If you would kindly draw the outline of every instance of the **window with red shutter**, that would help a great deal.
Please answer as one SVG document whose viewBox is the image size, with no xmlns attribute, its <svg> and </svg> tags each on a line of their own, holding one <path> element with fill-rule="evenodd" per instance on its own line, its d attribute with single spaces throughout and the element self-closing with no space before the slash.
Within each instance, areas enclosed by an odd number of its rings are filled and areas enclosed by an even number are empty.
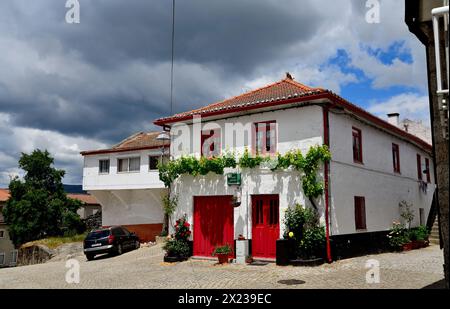
<svg viewBox="0 0 450 309">
<path fill-rule="evenodd" d="M 201 155 L 206 157 L 210 157 L 219 156 L 220 154 L 220 147 L 221 149 L 220 140 L 220 129 L 216 129 L 214 130 L 210 130 L 202 131 L 201 136 Z"/>
<path fill-rule="evenodd" d="M 399 147 L 398 145 L 393 143 L 392 146 L 392 151 L 393 165 L 393 169 L 395 173 L 400 173 L 400 162 Z"/>
<path fill-rule="evenodd" d="M 430 170 L 430 163 L 428 158 L 425 158 L 425 162 L 426 174 L 427 183 L 431 183 Z"/>
<path fill-rule="evenodd" d="M 253 132 L 253 148 L 254 152 L 261 155 L 270 154 L 275 154 L 277 150 L 277 142 L 276 137 L 277 133 L 277 129 L 276 121 L 269 121 L 265 122 L 254 123 Z"/>
<path fill-rule="evenodd" d="M 355 226 L 356 230 L 365 230 L 366 228 L 366 221 L 365 202 L 365 198 L 356 196 L 354 198 L 355 218 Z"/>
<path fill-rule="evenodd" d="M 353 150 L 353 156 L 354 162 L 359 163 L 363 163 L 362 150 L 362 137 L 361 130 L 354 127 L 352 129 Z"/>
<path fill-rule="evenodd" d="M 417 167 L 418 179 L 421 180 L 422 180 L 423 176 L 422 178 L 422 172 L 423 174 L 422 170 L 421 155 L 419 154 L 417 154 Z"/>
</svg>

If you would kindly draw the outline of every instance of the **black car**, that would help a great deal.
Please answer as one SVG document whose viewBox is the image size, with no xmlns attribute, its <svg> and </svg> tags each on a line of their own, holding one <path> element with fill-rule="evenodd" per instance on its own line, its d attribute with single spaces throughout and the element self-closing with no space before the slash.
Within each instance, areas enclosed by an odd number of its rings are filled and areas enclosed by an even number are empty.
<svg viewBox="0 0 450 309">
<path fill-rule="evenodd" d="M 123 251 L 136 249 L 140 247 L 139 237 L 134 233 L 129 232 L 127 229 L 121 226 L 113 226 L 113 227 L 97 229 L 90 232 L 84 240 L 84 253 L 88 260 L 92 260 L 96 255 L 106 253 L 114 253 L 119 255 L 125 252 Z"/>
</svg>

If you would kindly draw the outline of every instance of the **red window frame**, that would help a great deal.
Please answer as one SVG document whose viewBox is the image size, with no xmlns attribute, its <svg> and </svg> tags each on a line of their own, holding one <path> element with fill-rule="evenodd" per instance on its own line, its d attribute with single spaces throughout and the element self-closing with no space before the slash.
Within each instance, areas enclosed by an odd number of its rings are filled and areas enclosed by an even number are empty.
<svg viewBox="0 0 450 309">
<path fill-rule="evenodd" d="M 357 196 L 355 196 L 354 199 L 355 220 L 355 229 L 358 230 L 365 230 L 367 229 L 366 220 L 365 201 L 365 197 Z"/>
<path fill-rule="evenodd" d="M 352 127 L 352 140 L 353 154 L 353 158 L 355 163 L 363 163 L 362 146 L 362 134 L 361 130 L 355 127 Z"/>
<path fill-rule="evenodd" d="M 392 143 L 392 153 L 393 165 L 393 169 L 395 173 L 399 173 L 401 172 L 400 167 L 400 161 L 399 146 L 398 144 Z"/>
<path fill-rule="evenodd" d="M 204 142 L 211 137 L 214 137 L 212 136 L 216 135 L 220 138 L 219 139 L 213 142 L 210 146 L 210 151 L 213 152 L 216 150 L 216 146 L 218 150 L 217 156 L 218 154 L 219 156 L 221 152 L 220 137 L 220 129 L 216 129 L 212 130 L 205 130 L 201 132 L 201 156 L 205 156 L 203 149 Z M 212 156 L 208 156 L 206 157 L 210 157 Z"/>
<path fill-rule="evenodd" d="M 252 132 L 253 138 L 252 137 L 253 143 L 253 153 L 261 155 L 271 154 L 275 154 L 277 150 L 277 129 L 276 120 L 268 121 L 254 123 Z M 265 137 L 262 144 L 262 151 L 258 151 L 258 132 L 265 132 Z M 271 138 L 271 132 L 274 131 L 274 138 L 272 142 Z M 273 146 L 272 144 L 273 141 Z"/>
<path fill-rule="evenodd" d="M 419 154 L 417 154 L 417 167 L 418 179 L 421 180 L 423 179 L 423 175 L 421 174 L 423 174 L 421 161 L 421 155 Z"/>
<path fill-rule="evenodd" d="M 431 183 L 430 170 L 430 163 L 429 158 L 425 158 L 426 175 L 427 183 Z"/>
</svg>

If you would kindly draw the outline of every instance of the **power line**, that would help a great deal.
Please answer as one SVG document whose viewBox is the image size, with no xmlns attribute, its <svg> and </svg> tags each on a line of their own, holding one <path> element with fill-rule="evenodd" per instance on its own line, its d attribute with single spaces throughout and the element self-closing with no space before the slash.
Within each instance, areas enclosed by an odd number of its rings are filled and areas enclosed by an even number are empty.
<svg viewBox="0 0 450 309">
<path fill-rule="evenodd" d="M 172 36 L 171 45 L 172 43 L 171 50 L 171 74 L 170 93 L 170 116 L 174 115 L 173 114 L 173 90 L 174 78 L 173 74 L 174 70 L 174 50 L 175 30 L 175 0 L 173 0 L 172 3 Z"/>
</svg>

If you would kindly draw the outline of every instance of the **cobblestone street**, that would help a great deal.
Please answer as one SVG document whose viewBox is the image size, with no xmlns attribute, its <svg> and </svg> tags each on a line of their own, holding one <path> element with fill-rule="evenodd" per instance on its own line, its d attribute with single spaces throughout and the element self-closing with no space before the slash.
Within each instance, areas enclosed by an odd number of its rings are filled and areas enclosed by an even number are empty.
<svg viewBox="0 0 450 309">
<path fill-rule="evenodd" d="M 308 288 L 421 288 L 443 279 L 442 265 L 443 261 L 442 253 L 437 245 L 422 249 L 403 253 L 388 253 L 352 258 L 316 267 L 280 267 L 272 263 L 262 266 L 238 265 L 233 264 L 222 266 L 217 265 L 211 260 L 191 260 L 182 263 L 168 264 L 162 262 L 163 254 L 160 246 L 149 247 L 112 257 L 100 257 L 88 263 L 82 255 L 74 257 L 80 262 L 80 284 L 68 284 L 65 280 L 66 269 L 64 261 L 56 261 L 38 265 L 0 269 L 0 289 L 15 288 L 184 288 Z M 377 259 L 380 264 L 380 284 L 367 284 L 365 263 L 368 259 Z M 288 285 L 281 283 L 284 279 L 289 283 L 294 279 L 300 284 Z"/>
</svg>

